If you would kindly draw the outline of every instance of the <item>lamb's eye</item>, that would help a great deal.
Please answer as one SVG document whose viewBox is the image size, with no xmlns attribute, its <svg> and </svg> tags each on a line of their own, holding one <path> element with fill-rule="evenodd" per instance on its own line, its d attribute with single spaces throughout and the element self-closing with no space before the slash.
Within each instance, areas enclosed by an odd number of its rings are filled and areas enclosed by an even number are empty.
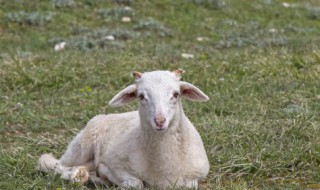
<svg viewBox="0 0 320 190">
<path fill-rule="evenodd" d="M 140 100 L 144 100 L 145 98 L 144 94 L 139 94 L 138 97 Z"/>
<path fill-rule="evenodd" d="M 174 98 L 178 98 L 180 94 L 178 92 L 174 92 L 173 96 Z"/>
</svg>

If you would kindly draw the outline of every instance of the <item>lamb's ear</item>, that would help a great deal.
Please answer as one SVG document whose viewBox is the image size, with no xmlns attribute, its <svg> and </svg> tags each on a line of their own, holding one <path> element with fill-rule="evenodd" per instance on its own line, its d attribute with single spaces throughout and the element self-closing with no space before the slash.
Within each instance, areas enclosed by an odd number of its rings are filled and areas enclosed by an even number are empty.
<svg viewBox="0 0 320 190">
<path fill-rule="evenodd" d="M 143 74 L 143 73 L 137 71 L 133 71 L 135 72 L 132 72 L 133 77 L 137 80 L 141 78 Z"/>
<path fill-rule="evenodd" d="M 184 81 L 179 81 L 180 85 L 181 95 L 189 100 L 193 101 L 204 102 L 209 100 L 209 97 L 206 95 L 199 89 L 193 85 L 189 83 Z"/>
<path fill-rule="evenodd" d="M 109 101 L 109 105 L 113 107 L 117 107 L 125 105 L 129 103 L 135 99 L 136 97 L 136 91 L 137 89 L 135 84 L 132 84 L 121 91 Z"/>
<path fill-rule="evenodd" d="M 171 72 L 174 73 L 176 77 L 180 80 L 182 74 L 186 72 L 185 71 L 181 69 L 176 70 Z"/>
</svg>

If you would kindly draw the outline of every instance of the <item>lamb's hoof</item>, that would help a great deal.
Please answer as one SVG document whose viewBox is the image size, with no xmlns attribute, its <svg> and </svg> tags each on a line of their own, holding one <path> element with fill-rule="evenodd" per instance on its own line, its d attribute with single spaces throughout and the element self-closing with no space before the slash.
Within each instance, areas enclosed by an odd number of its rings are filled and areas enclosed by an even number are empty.
<svg viewBox="0 0 320 190">
<path fill-rule="evenodd" d="M 75 171 L 71 181 L 75 183 L 79 183 L 82 184 L 86 183 L 89 179 L 89 173 L 86 167 L 80 166 L 82 167 L 78 167 Z"/>
</svg>

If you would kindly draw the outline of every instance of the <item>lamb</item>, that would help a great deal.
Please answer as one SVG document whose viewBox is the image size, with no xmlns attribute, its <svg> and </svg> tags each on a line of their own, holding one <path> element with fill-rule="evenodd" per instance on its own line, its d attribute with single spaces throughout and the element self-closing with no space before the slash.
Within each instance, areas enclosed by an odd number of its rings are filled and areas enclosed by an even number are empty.
<svg viewBox="0 0 320 190">
<path fill-rule="evenodd" d="M 72 141 L 65 152 L 59 160 L 51 154 L 44 154 L 39 158 L 37 168 L 44 172 L 53 172 L 61 174 L 62 178 L 76 182 L 85 183 L 90 179 L 97 183 L 102 183 L 107 185 L 111 183 L 123 188 L 142 188 L 146 185 L 165 189 L 175 187 L 198 188 L 198 182 L 207 176 L 209 169 L 209 164 L 206 152 L 201 137 L 182 109 L 181 97 L 194 101 L 203 102 L 209 100 L 208 96 L 192 84 L 180 80 L 181 75 L 184 71 L 179 69 L 175 71 L 132 72 L 136 82 L 130 85 L 121 91 L 109 102 L 109 106 L 124 106 L 135 99 L 139 99 L 139 107 L 138 111 L 117 114 L 99 115 L 90 120 L 85 127 Z"/>
</svg>

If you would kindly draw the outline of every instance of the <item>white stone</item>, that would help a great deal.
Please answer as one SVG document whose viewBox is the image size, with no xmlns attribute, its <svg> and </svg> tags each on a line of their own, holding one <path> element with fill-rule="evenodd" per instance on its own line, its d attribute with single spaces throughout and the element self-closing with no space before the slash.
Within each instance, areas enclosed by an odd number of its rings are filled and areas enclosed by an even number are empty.
<svg viewBox="0 0 320 190">
<path fill-rule="evenodd" d="M 209 39 L 206 37 L 197 37 L 197 41 L 202 42 L 203 41 L 207 41 Z"/>
<path fill-rule="evenodd" d="M 124 9 L 130 11 L 132 10 L 132 8 L 128 6 L 125 6 Z"/>
<path fill-rule="evenodd" d="M 111 41 L 115 40 L 115 37 L 112 35 L 107 35 L 109 36 L 106 36 L 103 38 Z"/>
<path fill-rule="evenodd" d="M 271 28 L 270 30 L 269 28 L 269 32 L 274 33 L 277 31 L 275 28 Z"/>
<path fill-rule="evenodd" d="M 194 55 L 193 54 L 183 53 L 180 55 L 184 58 L 189 59 L 193 59 L 194 57 Z"/>
<path fill-rule="evenodd" d="M 122 19 L 122 22 L 131 22 L 131 18 L 129 17 L 122 17 L 121 21 Z"/>
<path fill-rule="evenodd" d="M 290 4 L 286 2 L 284 2 L 283 1 L 282 6 L 286 8 L 290 7 Z"/>
<path fill-rule="evenodd" d="M 60 51 L 64 49 L 65 49 L 66 42 L 61 42 L 59 43 L 54 46 L 54 50 L 56 51 Z"/>
</svg>

